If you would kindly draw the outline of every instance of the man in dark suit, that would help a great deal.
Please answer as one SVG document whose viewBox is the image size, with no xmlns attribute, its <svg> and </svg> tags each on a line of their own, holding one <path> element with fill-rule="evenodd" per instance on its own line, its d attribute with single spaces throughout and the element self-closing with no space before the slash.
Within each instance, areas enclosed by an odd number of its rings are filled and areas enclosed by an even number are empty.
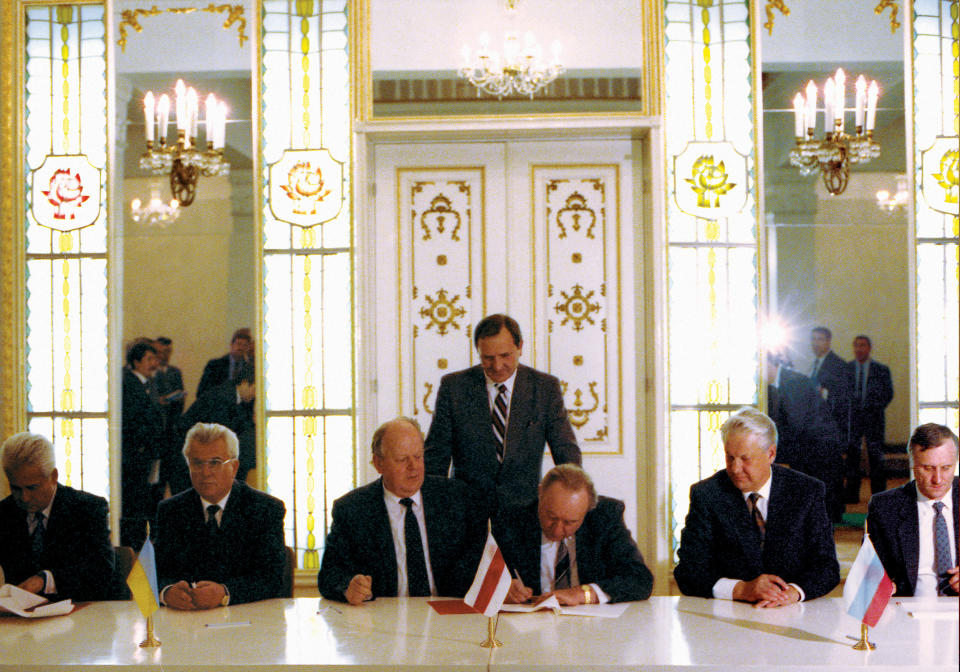
<svg viewBox="0 0 960 672">
<path fill-rule="evenodd" d="M 914 479 L 903 486 L 873 495 L 868 506 L 867 531 L 879 558 L 891 579 L 896 585 L 896 596 L 957 595 L 960 584 L 958 533 L 960 526 L 958 494 L 960 486 L 955 475 L 958 459 L 958 437 L 946 426 L 929 423 L 917 428 L 910 440 L 910 455 Z"/>
<path fill-rule="evenodd" d="M 334 502 L 332 526 L 328 536 L 317 584 L 323 597 L 356 605 L 377 597 L 440 595 L 462 597 L 469 588 L 479 561 L 485 539 L 485 520 L 468 499 L 466 486 L 458 481 L 435 476 L 424 476 L 422 433 L 414 420 L 400 417 L 383 424 L 374 434 L 372 441 L 373 464 L 382 478 L 354 490 Z"/>
<path fill-rule="evenodd" d="M 163 603 L 176 609 L 195 610 L 285 596 L 283 592 L 283 576 L 286 559 L 283 526 L 285 507 L 282 501 L 235 480 L 238 463 L 238 442 L 234 433 L 226 427 L 214 424 L 198 424 L 188 432 L 183 452 L 189 466 L 192 488 L 162 502 L 158 510 L 158 527 L 155 547 L 158 581 Z"/>
<path fill-rule="evenodd" d="M 825 401 L 837 427 L 839 444 L 844 450 L 849 440 L 849 425 L 850 401 L 853 385 L 848 364 L 831 349 L 832 333 L 827 327 L 819 326 L 811 330 L 811 347 L 815 356 L 811 371 L 810 377 Z"/>
<path fill-rule="evenodd" d="M 843 479 L 842 446 L 838 440 L 838 433 L 825 401 L 809 378 L 789 368 L 782 357 L 775 354 L 768 354 L 768 401 L 770 417 L 775 423 L 778 436 L 776 461 L 821 480 L 825 486 L 825 496 L 828 514 L 835 523 L 841 519 L 844 507 L 842 499 Z"/>
<path fill-rule="evenodd" d="M 510 603 L 523 603 L 539 594 L 541 600 L 553 594 L 562 605 L 630 601 L 647 599 L 652 591 L 653 578 L 623 520 L 624 504 L 619 500 L 598 496 L 592 480 L 580 467 L 568 463 L 552 468 L 541 481 L 537 501 L 502 510 L 495 523 L 493 532 L 508 567 L 520 576 L 513 579 L 506 600 Z"/>
<path fill-rule="evenodd" d="M 175 494 L 189 486 L 189 480 L 181 453 L 182 445 L 178 435 L 179 420 L 184 410 L 184 386 L 181 369 L 170 364 L 170 358 L 173 352 L 172 339 L 162 336 L 156 338 L 153 343 L 157 355 L 158 365 L 149 385 L 150 396 L 159 407 L 163 423 L 163 433 L 161 453 L 161 470 L 159 483 L 161 488 L 169 482 L 171 494 Z"/>
<path fill-rule="evenodd" d="M 872 495 L 886 490 L 886 480 L 883 462 L 885 439 L 885 409 L 893 399 L 894 391 L 889 368 L 870 357 L 872 346 L 870 338 L 864 335 L 857 335 L 853 342 L 854 360 L 849 363 L 850 374 L 854 384 L 851 405 L 851 426 L 850 441 L 847 448 L 847 464 L 846 501 L 852 503 L 859 501 L 861 474 L 860 467 L 861 443 L 865 439 L 869 463 Z"/>
<path fill-rule="evenodd" d="M 505 315 L 495 314 L 481 320 L 474 333 L 474 341 L 480 357 L 480 365 L 443 376 L 438 393 L 434 416 L 427 436 L 425 458 L 427 473 L 446 477 L 452 457 L 453 476 L 464 481 L 474 489 L 492 515 L 498 506 L 529 502 L 536 498 L 545 444 L 549 446 L 555 464 L 581 462 L 580 451 L 568 419 L 559 382 L 555 377 L 518 364 L 523 344 L 520 329 L 515 320 Z"/>
<path fill-rule="evenodd" d="M 248 472 L 256 466 L 256 428 L 254 419 L 255 375 L 252 365 L 244 364 L 237 369 L 233 380 L 209 389 L 194 402 L 180 420 L 178 434 L 181 447 L 187 431 L 198 422 L 219 424 L 228 427 L 237 435 L 239 443 L 239 468 L 236 476 L 237 480 L 245 481 Z M 182 456 L 180 461 L 183 466 Z"/>
<path fill-rule="evenodd" d="M 104 600 L 114 598 L 114 557 L 109 538 L 107 500 L 58 483 L 53 447 L 44 436 L 22 432 L 7 439 L 0 448 L 0 461 L 10 485 L 11 495 L 0 501 L 0 566 L 6 582 L 54 601 L 70 598 L 76 601 Z"/>
<path fill-rule="evenodd" d="M 773 464 L 777 450 L 776 428 L 770 418 L 754 408 L 744 407 L 729 417 L 721 428 L 727 467 L 690 488 L 690 506 L 682 533 L 674 575 L 681 592 L 687 595 L 739 600 L 753 603 L 759 607 L 776 607 L 824 595 L 839 583 L 839 570 L 831 526 L 824 503 L 824 487 L 821 482 L 796 471 Z"/>
<path fill-rule="evenodd" d="M 249 328 L 239 328 L 232 334 L 229 352 L 221 357 L 209 360 L 206 364 L 197 388 L 197 399 L 207 390 L 232 380 L 240 366 L 244 364 L 252 365 L 254 360 L 254 342 Z"/>
<path fill-rule="evenodd" d="M 158 495 L 153 486 L 160 483 L 160 460 L 164 443 L 163 420 L 159 405 L 150 397 L 149 386 L 158 364 L 156 351 L 150 340 L 140 339 L 128 349 L 122 382 L 121 433 L 121 480 L 122 484 L 120 534 L 121 544 L 139 549 L 145 540 L 147 521 L 154 520 Z"/>
</svg>

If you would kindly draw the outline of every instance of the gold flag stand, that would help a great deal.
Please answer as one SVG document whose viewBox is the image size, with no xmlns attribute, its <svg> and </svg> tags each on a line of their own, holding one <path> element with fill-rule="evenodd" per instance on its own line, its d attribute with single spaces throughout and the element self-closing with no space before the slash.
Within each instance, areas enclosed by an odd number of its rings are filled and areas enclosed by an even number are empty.
<svg viewBox="0 0 960 672">
<path fill-rule="evenodd" d="M 488 617 L 488 636 L 486 640 L 479 645 L 485 648 L 498 648 L 504 646 L 501 642 L 495 638 L 495 632 L 494 617 Z"/>
<path fill-rule="evenodd" d="M 868 631 L 869 629 L 867 625 L 862 623 L 861 626 L 861 634 L 860 639 L 852 648 L 856 650 L 873 650 L 877 647 L 875 644 L 868 641 Z"/>
<path fill-rule="evenodd" d="M 146 634 L 146 638 L 138 646 L 142 648 L 153 647 L 157 647 L 161 645 L 161 642 L 155 637 L 153 623 L 153 616 L 148 616 L 146 620 L 146 625 L 147 629 Z"/>
</svg>

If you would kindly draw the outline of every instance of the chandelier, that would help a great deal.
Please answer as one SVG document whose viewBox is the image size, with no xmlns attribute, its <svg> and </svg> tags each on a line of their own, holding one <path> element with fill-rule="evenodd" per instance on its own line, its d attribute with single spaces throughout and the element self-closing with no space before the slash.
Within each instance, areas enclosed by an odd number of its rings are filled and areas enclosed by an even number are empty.
<svg viewBox="0 0 960 672">
<path fill-rule="evenodd" d="M 816 86 L 811 80 L 806 87 L 806 97 L 799 91 L 793 99 L 796 145 L 790 152 L 790 163 L 799 167 L 802 175 L 808 175 L 818 169 L 821 173 L 824 185 L 830 194 L 838 195 L 844 192 L 849 181 L 849 163 L 866 163 L 880 155 L 880 147 L 873 137 L 879 91 L 875 80 L 868 85 L 862 75 L 857 78 L 855 86 L 854 135 L 849 135 L 844 131 L 845 103 L 845 76 L 842 69 L 838 69 L 834 77 L 828 79 L 823 89 L 824 107 L 824 136 L 819 139 L 815 138 L 818 91 Z"/>
<path fill-rule="evenodd" d="M 230 166 L 223 158 L 227 107 L 223 101 L 219 101 L 211 94 L 205 99 L 205 146 L 198 145 L 198 97 L 194 88 L 185 86 L 182 79 L 178 79 L 175 86 L 176 141 L 167 143 L 170 100 L 168 94 L 162 94 L 156 101 L 153 92 L 147 92 L 144 101 L 146 151 L 140 158 L 140 167 L 157 175 L 169 175 L 171 192 L 180 206 L 189 206 L 195 198 L 197 185 L 200 176 L 228 175 Z"/>
<path fill-rule="evenodd" d="M 909 194 L 907 188 L 907 182 L 906 175 L 896 175 L 897 188 L 896 192 L 892 194 L 887 190 L 880 190 L 876 192 L 877 206 L 882 210 L 892 213 L 897 210 L 904 210 L 909 199 Z"/>
<path fill-rule="evenodd" d="M 165 227 L 177 219 L 181 212 L 177 199 L 171 199 L 169 203 L 164 203 L 160 197 L 160 189 L 158 185 L 150 184 L 150 199 L 145 206 L 138 197 L 131 200 L 131 217 L 134 222 L 143 223 L 149 226 Z"/>
<path fill-rule="evenodd" d="M 532 32 L 528 31 L 524 34 L 522 46 L 517 33 L 509 32 L 504 36 L 503 55 L 490 48 L 490 39 L 487 33 L 480 33 L 478 40 L 478 48 L 474 54 L 466 43 L 462 49 L 463 65 L 458 72 L 460 77 L 466 79 L 478 89 L 478 98 L 484 92 L 501 98 L 512 94 L 527 95 L 532 99 L 535 93 L 555 80 L 564 70 L 559 57 L 561 47 L 559 41 L 554 41 L 551 46 L 552 58 L 548 63 L 543 59 L 541 47 Z M 507 14 L 515 14 L 517 0 L 507 0 Z"/>
</svg>

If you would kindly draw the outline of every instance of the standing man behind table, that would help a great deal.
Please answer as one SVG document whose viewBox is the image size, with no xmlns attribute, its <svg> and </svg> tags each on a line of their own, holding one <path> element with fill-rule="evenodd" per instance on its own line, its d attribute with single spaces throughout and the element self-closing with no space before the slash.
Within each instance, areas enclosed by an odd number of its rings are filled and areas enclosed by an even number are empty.
<svg viewBox="0 0 960 672">
<path fill-rule="evenodd" d="M 823 483 L 802 473 L 773 464 L 777 448 L 777 430 L 768 416 L 751 407 L 744 407 L 728 418 L 721 428 L 727 467 L 712 476 L 693 485 L 690 490 L 690 506 L 682 533 L 674 575 L 681 592 L 686 595 L 738 600 L 753 603 L 759 607 L 775 607 L 822 596 L 839 584 L 839 569 L 831 525 L 826 512 Z"/>
<path fill-rule="evenodd" d="M 486 520 L 468 498 L 468 489 L 461 481 L 424 475 L 422 434 L 418 424 L 409 418 L 400 417 L 382 424 L 374 433 L 371 445 L 373 464 L 382 477 L 335 500 L 332 521 L 318 578 L 318 587 L 324 597 L 356 605 L 376 597 L 441 595 L 455 597 L 463 596 L 469 588 L 480 559 L 485 538 Z"/>
<path fill-rule="evenodd" d="M 871 493 L 876 494 L 887 489 L 883 462 L 885 437 L 885 409 L 893 399 L 894 391 L 889 367 L 870 358 L 872 347 L 871 339 L 864 335 L 857 335 L 853 342 L 854 361 L 849 362 L 850 374 L 853 381 L 853 392 L 851 404 L 851 430 L 847 453 L 847 465 L 846 502 L 858 503 L 861 478 L 860 466 L 861 442 L 865 440 L 867 449 L 870 473 Z"/>
<path fill-rule="evenodd" d="M 654 579 L 623 520 L 624 504 L 619 500 L 598 496 L 591 478 L 578 465 L 564 464 L 552 468 L 540 482 L 538 500 L 501 511 L 494 525 L 494 534 L 508 567 L 520 576 L 513 579 L 506 599 L 507 603 L 523 603 L 538 595 L 543 599 L 553 594 L 564 605 L 644 600 L 650 596 Z"/>
<path fill-rule="evenodd" d="M 107 522 L 108 506 L 103 498 L 59 484 L 52 443 L 41 435 L 22 432 L 9 437 L 0 448 L 0 462 L 10 485 L 11 495 L 0 502 L 0 577 L 11 584 L 54 601 L 68 598 L 78 601 L 113 599 L 113 583 L 114 559 Z"/>
<path fill-rule="evenodd" d="M 245 364 L 253 365 L 254 359 L 254 343 L 250 328 L 238 328 L 232 335 L 229 352 L 221 357 L 209 360 L 206 364 L 199 383 L 196 395 L 198 399 L 205 391 L 234 379 L 236 375 L 238 368 Z"/>
<path fill-rule="evenodd" d="M 158 511 L 158 528 L 156 540 L 157 573 L 162 602 L 170 607 L 186 610 L 205 609 L 283 596 L 283 573 L 286 560 L 283 533 L 285 507 L 282 501 L 235 480 L 238 467 L 238 439 L 231 430 L 220 425 L 198 423 L 188 432 L 183 452 L 189 467 L 192 488 L 161 502 Z"/>
<path fill-rule="evenodd" d="M 480 358 L 480 365 L 444 376 L 439 387 L 434 415 L 426 441 L 425 461 L 427 473 L 446 477 L 452 459 L 454 476 L 473 488 L 492 516 L 498 507 L 536 500 L 545 443 L 549 446 L 554 463 L 581 463 L 581 455 L 565 409 L 560 384 L 556 377 L 519 364 L 523 343 L 519 324 L 509 316 L 495 313 L 482 319 L 474 331 L 474 342 Z"/>
<path fill-rule="evenodd" d="M 150 383 L 158 365 L 156 349 L 149 340 L 138 340 L 128 350 L 122 380 L 121 433 L 121 508 L 120 537 L 121 545 L 139 549 L 145 540 L 147 522 L 155 519 L 156 507 L 159 497 L 153 486 L 159 484 L 164 432 L 163 419 L 159 405 L 150 397 Z"/>
<path fill-rule="evenodd" d="M 929 423 L 917 428 L 910 440 L 909 449 L 914 479 L 903 486 L 873 495 L 868 506 L 867 530 L 878 556 L 896 587 L 897 596 L 916 596 L 957 595 L 960 584 L 958 533 L 960 526 L 958 499 L 958 478 L 955 474 L 958 461 L 958 437 L 946 426 Z"/>
<path fill-rule="evenodd" d="M 853 385 L 848 364 L 832 350 L 832 332 L 827 327 L 819 326 L 811 330 L 811 348 L 815 357 L 811 371 L 810 378 L 827 404 L 838 430 L 838 443 L 843 449 L 847 446 L 849 439 L 849 424 L 850 402 Z"/>
</svg>

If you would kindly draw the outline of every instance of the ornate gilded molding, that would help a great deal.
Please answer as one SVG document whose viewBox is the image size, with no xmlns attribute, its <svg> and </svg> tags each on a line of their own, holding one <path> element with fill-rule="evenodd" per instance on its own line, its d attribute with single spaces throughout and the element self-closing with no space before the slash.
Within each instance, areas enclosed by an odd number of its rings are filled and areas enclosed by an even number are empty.
<svg viewBox="0 0 960 672">
<path fill-rule="evenodd" d="M 119 38 L 116 44 L 125 52 L 128 35 L 127 31 L 128 27 L 138 33 L 142 32 L 143 28 L 139 21 L 140 17 L 154 16 L 166 13 L 179 14 L 189 14 L 199 11 L 211 13 L 227 13 L 222 27 L 228 30 L 237 23 L 238 38 L 241 48 L 248 37 L 245 33 L 247 23 L 244 13 L 244 6 L 240 4 L 233 5 L 225 4 L 217 5 L 212 3 L 206 7 L 177 7 L 160 9 L 155 6 L 148 9 L 141 8 L 124 10 L 121 13 L 121 20 L 118 26 Z"/>
<path fill-rule="evenodd" d="M 18 36 L 23 33 L 17 22 L 23 9 L 20 2 L 2 2 L 0 6 L 0 251 L 0 313 L 3 317 L 0 321 L 0 439 L 24 428 L 25 419 L 24 378 L 24 251 L 22 201 L 22 147 L 20 125 L 23 87 L 19 83 L 21 69 Z M 0 484 L 0 494 L 6 489 Z"/>
<path fill-rule="evenodd" d="M 774 9 L 778 10 L 785 16 L 790 16 L 790 9 L 785 5 L 785 0 L 770 0 L 765 4 L 764 11 L 768 20 L 762 26 L 767 29 L 768 33 L 772 35 L 772 32 L 774 24 Z"/>
<path fill-rule="evenodd" d="M 891 10 L 890 19 L 891 32 L 894 33 L 901 25 L 897 20 L 899 12 L 899 4 L 898 0 L 880 0 L 880 1 L 873 11 L 877 16 L 882 15 L 883 11 L 889 8 Z"/>
</svg>

